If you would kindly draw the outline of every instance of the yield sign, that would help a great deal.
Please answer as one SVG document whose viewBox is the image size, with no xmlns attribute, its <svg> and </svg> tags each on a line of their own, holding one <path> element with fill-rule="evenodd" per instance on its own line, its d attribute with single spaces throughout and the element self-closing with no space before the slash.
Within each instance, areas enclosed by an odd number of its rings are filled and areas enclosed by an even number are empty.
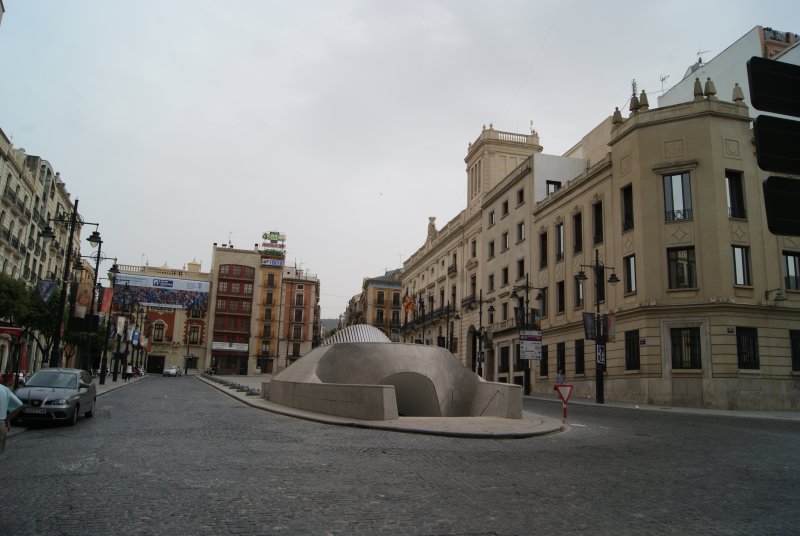
<svg viewBox="0 0 800 536">
<path fill-rule="evenodd" d="M 558 384 L 555 386 L 558 394 L 563 403 L 566 404 L 570 397 L 573 386 L 570 384 Z"/>
</svg>

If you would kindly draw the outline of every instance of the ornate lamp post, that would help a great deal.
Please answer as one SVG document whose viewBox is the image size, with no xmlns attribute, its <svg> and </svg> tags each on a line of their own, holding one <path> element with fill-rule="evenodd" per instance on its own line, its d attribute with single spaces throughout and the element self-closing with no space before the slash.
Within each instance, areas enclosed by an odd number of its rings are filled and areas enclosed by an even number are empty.
<svg viewBox="0 0 800 536">
<path fill-rule="evenodd" d="M 526 272 L 526 280 L 524 285 L 514 286 L 512 289 L 512 294 L 516 295 L 521 305 L 524 305 L 521 319 L 520 331 L 532 329 L 535 319 L 532 315 L 529 319 L 530 312 L 529 301 L 529 291 L 534 290 L 539 290 L 534 301 L 541 301 L 544 299 L 543 288 L 532 286 L 529 282 L 529 274 Z M 531 392 L 530 371 L 530 360 L 526 358 L 526 364 L 524 372 L 524 394 L 529 396 Z M 524 290 L 524 303 L 522 296 L 518 296 L 516 292 Z"/>
<path fill-rule="evenodd" d="M 482 295 L 482 288 L 479 292 L 479 327 L 478 334 L 479 338 L 478 353 L 478 370 L 477 372 L 478 376 L 483 377 L 483 363 L 485 359 L 483 345 L 483 341 L 486 334 L 482 321 L 482 309 L 483 303 L 489 303 L 491 300 L 483 300 Z M 491 304 L 487 310 L 490 314 L 494 312 L 494 308 Z"/>
<path fill-rule="evenodd" d="M 53 337 L 51 354 L 49 362 L 49 367 L 58 367 L 60 363 L 61 344 L 63 323 L 64 309 L 66 305 L 67 293 L 66 285 L 70 278 L 70 271 L 72 256 L 73 243 L 75 230 L 78 224 L 99 225 L 95 223 L 84 222 L 79 219 L 78 212 L 79 199 L 76 199 L 72 212 L 68 215 L 47 219 L 50 221 L 61 223 L 65 225 L 69 230 L 64 266 L 61 280 L 63 284 L 61 293 L 59 298 L 58 317 Z M 52 227 L 48 224 L 42 232 L 43 239 L 51 239 L 55 238 L 55 233 Z"/>
<path fill-rule="evenodd" d="M 581 268 L 590 268 L 594 270 L 595 284 L 595 295 L 596 307 L 594 328 L 594 339 L 596 343 L 596 403 L 600 404 L 604 403 L 604 373 L 606 357 L 605 346 L 607 339 L 607 333 L 602 329 L 602 325 L 600 311 L 600 302 L 601 290 L 604 290 L 604 281 L 603 281 L 605 270 L 610 270 L 611 274 L 608 279 L 608 283 L 615 284 L 620 280 L 614 272 L 614 268 L 605 266 L 599 259 L 599 250 L 595 249 L 595 259 L 592 263 L 587 265 L 581 264 Z M 574 279 L 581 281 L 585 281 L 587 277 L 584 271 L 581 269 Z"/>
<path fill-rule="evenodd" d="M 111 322 L 111 316 L 109 313 L 109 320 L 107 326 L 107 333 L 106 331 L 107 338 L 104 343 L 101 364 L 100 383 L 101 385 L 105 384 L 105 379 L 108 372 L 107 357 L 109 341 L 110 335 L 114 332 L 116 328 L 113 322 Z M 115 259 L 114 263 L 108 272 L 108 277 L 111 284 L 111 290 L 113 294 L 116 284 L 116 277 L 119 272 Z M 116 381 L 116 371 L 113 380 Z"/>
</svg>

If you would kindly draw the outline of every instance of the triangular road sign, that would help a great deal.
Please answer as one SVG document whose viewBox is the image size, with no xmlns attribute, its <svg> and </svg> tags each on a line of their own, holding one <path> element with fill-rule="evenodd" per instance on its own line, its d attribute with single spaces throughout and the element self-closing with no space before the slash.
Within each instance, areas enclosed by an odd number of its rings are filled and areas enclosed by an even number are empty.
<svg viewBox="0 0 800 536">
<path fill-rule="evenodd" d="M 567 403 L 570 397 L 573 386 L 570 384 L 558 384 L 555 386 L 558 394 L 563 403 Z"/>
</svg>

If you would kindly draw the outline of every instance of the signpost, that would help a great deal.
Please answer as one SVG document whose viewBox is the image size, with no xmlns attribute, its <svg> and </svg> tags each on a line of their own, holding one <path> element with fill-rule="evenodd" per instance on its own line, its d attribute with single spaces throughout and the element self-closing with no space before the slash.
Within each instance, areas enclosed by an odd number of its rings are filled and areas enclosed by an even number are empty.
<svg viewBox="0 0 800 536">
<path fill-rule="evenodd" d="M 556 392 L 557 390 L 558 395 L 562 402 L 562 422 L 565 423 L 567 422 L 567 403 L 570 397 L 573 387 L 571 384 L 559 384 L 555 385 Z"/>
</svg>

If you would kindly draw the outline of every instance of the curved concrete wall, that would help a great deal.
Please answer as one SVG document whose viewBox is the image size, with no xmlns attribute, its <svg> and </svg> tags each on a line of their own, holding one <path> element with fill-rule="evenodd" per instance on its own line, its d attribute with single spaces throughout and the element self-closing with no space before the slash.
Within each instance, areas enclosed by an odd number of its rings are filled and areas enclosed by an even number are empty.
<svg viewBox="0 0 800 536">
<path fill-rule="evenodd" d="M 330 414 L 353 417 L 358 414 L 381 415 L 384 420 L 400 416 L 493 416 L 509 418 L 521 418 L 521 387 L 514 385 L 485 382 L 462 365 L 444 348 L 411 344 L 368 342 L 342 342 L 316 348 L 276 376 L 270 385 L 270 400 L 285 405 Z M 365 412 L 354 408 L 361 403 L 366 403 L 365 393 L 380 385 L 382 395 L 370 397 L 371 411 Z M 392 388 L 392 404 L 387 401 L 383 388 Z M 383 405 L 379 410 L 375 404 Z"/>
</svg>

